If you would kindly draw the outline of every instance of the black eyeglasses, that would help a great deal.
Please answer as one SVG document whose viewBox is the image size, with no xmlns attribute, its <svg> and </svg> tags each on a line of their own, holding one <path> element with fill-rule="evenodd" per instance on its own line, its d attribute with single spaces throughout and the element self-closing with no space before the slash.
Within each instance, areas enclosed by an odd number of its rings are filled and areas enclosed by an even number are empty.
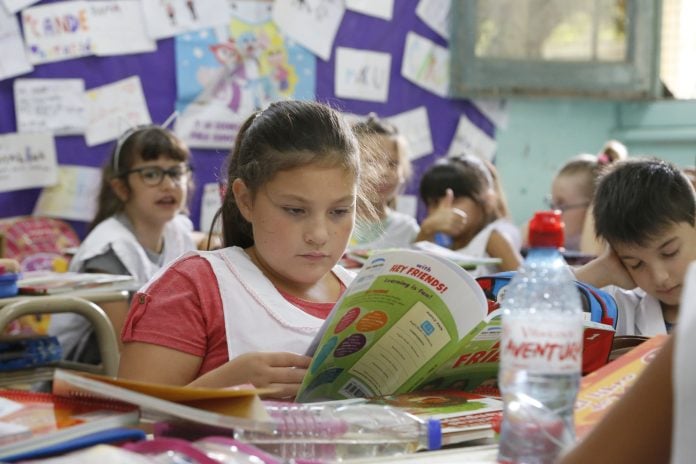
<svg viewBox="0 0 696 464">
<path fill-rule="evenodd" d="M 551 196 L 547 195 L 544 200 L 546 204 L 550 209 L 557 210 L 564 212 L 575 209 L 586 208 L 590 206 L 590 201 L 568 204 L 566 205 L 554 203 Z"/>
<path fill-rule="evenodd" d="M 176 183 L 181 183 L 186 179 L 188 174 L 193 170 L 191 166 L 186 164 L 180 164 L 167 169 L 157 166 L 149 166 L 133 169 L 122 173 L 122 176 L 127 176 L 133 173 L 137 173 L 145 185 L 154 187 L 161 184 L 166 174 Z"/>
</svg>

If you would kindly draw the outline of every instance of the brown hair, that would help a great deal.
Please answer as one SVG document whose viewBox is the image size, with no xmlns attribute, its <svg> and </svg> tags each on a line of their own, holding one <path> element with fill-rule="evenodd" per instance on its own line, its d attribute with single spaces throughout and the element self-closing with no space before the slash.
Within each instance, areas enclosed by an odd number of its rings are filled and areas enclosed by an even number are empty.
<svg viewBox="0 0 696 464">
<path fill-rule="evenodd" d="M 360 186 L 358 193 L 358 211 L 367 211 L 365 196 L 361 192 L 360 178 L 361 172 L 357 141 L 350 128 L 340 113 L 323 104 L 309 101 L 280 101 L 271 104 L 267 109 L 253 113 L 242 125 L 227 161 L 227 186 L 221 207 L 216 214 L 213 224 L 222 216 L 223 246 L 237 246 L 245 248 L 254 244 L 251 224 L 242 216 L 233 194 L 232 185 L 236 179 L 241 179 L 253 194 L 279 172 L 310 165 L 334 166 L 343 168 L 355 176 L 356 183 Z"/>
<path fill-rule="evenodd" d="M 125 205 L 114 193 L 110 181 L 121 176 L 125 185 L 130 191 L 130 187 L 127 177 L 123 175 L 140 159 L 144 161 L 156 160 L 162 156 L 179 162 L 189 162 L 191 157 L 189 150 L 171 131 L 160 126 L 152 125 L 146 125 L 136 127 L 128 130 L 121 135 L 115 144 L 108 161 L 102 168 L 102 178 L 98 201 L 97 212 L 89 227 L 89 231 L 93 229 L 101 222 L 123 210 Z M 189 189 L 193 189 L 192 177 L 189 177 Z"/>
</svg>

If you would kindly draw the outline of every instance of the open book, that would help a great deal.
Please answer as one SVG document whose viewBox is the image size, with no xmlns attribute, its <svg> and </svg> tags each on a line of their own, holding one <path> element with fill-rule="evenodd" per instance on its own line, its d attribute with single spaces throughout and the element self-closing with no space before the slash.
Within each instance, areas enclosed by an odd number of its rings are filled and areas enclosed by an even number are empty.
<svg viewBox="0 0 696 464">
<path fill-rule="evenodd" d="M 301 402 L 308 402 L 359 397 L 377 397 L 428 389 L 442 389 L 449 388 L 487 394 L 496 393 L 500 343 L 502 331 L 499 310 L 488 314 L 488 305 L 483 291 L 471 275 L 452 261 L 426 252 L 409 250 L 393 250 L 374 255 L 368 261 L 331 312 L 307 353 L 314 357 L 296 399 Z M 596 352 L 602 347 L 606 363 L 614 333 L 612 326 L 587 321 L 585 329 L 585 348 Z"/>
<path fill-rule="evenodd" d="M 274 390 L 241 386 L 226 388 L 202 388 L 175 386 L 136 381 L 57 369 L 54 375 L 53 390 L 54 394 L 71 397 L 96 397 L 113 399 L 139 406 L 144 419 L 151 421 L 177 419 L 216 427 L 266 431 L 272 428 L 272 422 L 258 395 Z"/>
</svg>

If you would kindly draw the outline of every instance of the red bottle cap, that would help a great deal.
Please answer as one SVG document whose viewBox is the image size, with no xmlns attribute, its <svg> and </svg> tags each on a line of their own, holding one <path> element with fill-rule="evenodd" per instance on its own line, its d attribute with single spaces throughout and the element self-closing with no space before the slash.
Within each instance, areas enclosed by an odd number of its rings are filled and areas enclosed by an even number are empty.
<svg viewBox="0 0 696 464">
<path fill-rule="evenodd" d="M 530 247 L 547 247 L 562 248 L 564 243 L 564 224 L 562 220 L 560 211 L 537 211 L 529 223 L 528 240 Z"/>
</svg>

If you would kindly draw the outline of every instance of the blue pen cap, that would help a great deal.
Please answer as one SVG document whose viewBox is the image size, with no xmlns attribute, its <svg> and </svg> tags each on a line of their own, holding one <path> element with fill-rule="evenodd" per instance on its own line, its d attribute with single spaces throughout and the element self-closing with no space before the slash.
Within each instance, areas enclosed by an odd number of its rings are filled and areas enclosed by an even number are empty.
<svg viewBox="0 0 696 464">
<path fill-rule="evenodd" d="M 428 450 L 434 450 L 442 448 L 442 437 L 441 424 L 439 419 L 430 418 L 427 422 L 428 440 Z"/>
<path fill-rule="evenodd" d="M 0 274 L 0 298 L 9 297 L 17 295 L 18 291 L 17 282 L 19 274 L 15 273 L 6 273 L 4 274 Z"/>
</svg>

